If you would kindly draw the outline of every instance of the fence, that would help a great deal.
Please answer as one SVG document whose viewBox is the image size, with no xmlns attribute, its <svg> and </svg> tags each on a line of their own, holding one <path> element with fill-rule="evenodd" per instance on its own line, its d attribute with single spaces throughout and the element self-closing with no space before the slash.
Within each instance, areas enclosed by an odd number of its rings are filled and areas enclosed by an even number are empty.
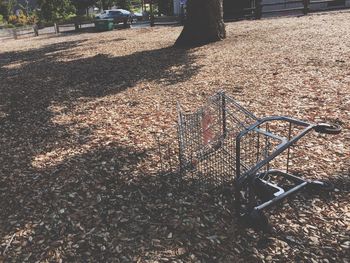
<svg viewBox="0 0 350 263">
<path fill-rule="evenodd" d="M 27 27 L 16 28 L 12 28 L 0 29 L 0 39 L 4 39 L 2 40 L 9 39 L 16 39 L 20 37 L 23 37 L 34 36 L 34 31 L 32 26 L 25 26 Z"/>
<path fill-rule="evenodd" d="M 350 0 L 250 0 L 246 1 L 242 1 L 238 6 L 236 2 L 235 7 L 231 4 L 227 3 L 227 5 L 224 1 L 224 18 L 227 20 L 232 20 L 244 18 L 252 18 L 259 19 L 264 16 L 270 16 L 276 14 L 284 14 L 282 13 L 293 14 L 298 13 L 302 14 L 306 14 L 310 12 L 338 9 L 350 8 Z"/>
<path fill-rule="evenodd" d="M 82 29 L 93 28 L 96 26 L 93 23 L 89 22 L 77 22 L 79 23 L 61 24 L 56 24 L 53 26 L 51 26 L 40 29 L 37 30 L 38 35 L 52 34 L 56 34 L 60 33 L 78 31 Z M 13 28 L 6 28 L 0 29 L 0 40 L 13 39 L 35 36 L 36 35 L 33 26 L 23 26 L 25 27 Z"/>
</svg>

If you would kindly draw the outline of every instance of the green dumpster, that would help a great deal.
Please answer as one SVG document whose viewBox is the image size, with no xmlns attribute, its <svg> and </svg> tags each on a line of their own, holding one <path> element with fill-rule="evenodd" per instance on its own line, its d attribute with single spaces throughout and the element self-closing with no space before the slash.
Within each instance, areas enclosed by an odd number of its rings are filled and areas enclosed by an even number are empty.
<svg viewBox="0 0 350 263">
<path fill-rule="evenodd" d="M 95 28 L 99 31 L 109 31 L 114 29 L 114 23 L 113 19 L 98 19 L 100 20 L 95 20 Z"/>
</svg>

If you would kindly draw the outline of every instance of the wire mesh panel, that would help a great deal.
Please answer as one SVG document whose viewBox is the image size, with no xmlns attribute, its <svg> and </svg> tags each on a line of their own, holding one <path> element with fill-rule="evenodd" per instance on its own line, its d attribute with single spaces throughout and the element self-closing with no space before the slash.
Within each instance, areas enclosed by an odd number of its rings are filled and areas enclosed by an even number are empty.
<svg viewBox="0 0 350 263">
<path fill-rule="evenodd" d="M 186 113 L 178 106 L 179 115 L 178 120 L 179 154 L 180 168 L 187 179 L 192 179 L 199 182 L 216 186 L 223 183 L 232 182 L 234 178 L 249 174 L 256 174 L 274 168 L 283 169 L 288 172 L 292 144 L 291 140 L 302 132 L 307 123 L 290 121 L 281 117 L 271 117 L 263 119 L 259 119 L 223 92 L 219 92 L 208 99 L 206 104 L 195 112 L 191 113 Z M 289 143 L 287 148 L 275 155 L 277 150 Z"/>
<path fill-rule="evenodd" d="M 180 162 L 181 170 L 185 176 L 201 183 L 217 186 L 224 183 L 231 183 L 236 171 L 236 138 L 239 133 L 254 123 L 258 119 L 253 115 L 247 111 L 223 92 L 219 92 L 210 98 L 205 106 L 193 113 L 184 113 L 179 105 L 178 127 Z"/>
</svg>

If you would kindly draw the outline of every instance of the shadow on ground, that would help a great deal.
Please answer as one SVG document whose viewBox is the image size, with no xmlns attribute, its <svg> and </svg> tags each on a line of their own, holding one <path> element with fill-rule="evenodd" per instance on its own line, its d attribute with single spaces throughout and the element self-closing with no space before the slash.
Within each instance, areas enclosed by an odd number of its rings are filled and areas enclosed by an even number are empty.
<svg viewBox="0 0 350 263">
<path fill-rule="evenodd" d="M 255 242 L 253 236 L 248 236 L 244 230 L 236 229 L 235 217 L 229 208 L 230 204 L 218 193 L 204 194 L 184 184 L 179 185 L 176 177 L 153 174 L 134 176 L 133 173 L 147 153 L 137 150 L 111 144 L 107 147 L 95 149 L 88 153 L 70 158 L 49 170 L 28 172 L 26 183 L 17 184 L 16 180 L 0 180 L 2 214 L 0 218 L 1 226 L 2 250 L 7 252 L 1 256 L 3 260 L 30 261 L 56 261 L 60 259 L 71 262 L 108 262 L 113 261 L 128 262 L 141 260 L 181 259 L 186 262 L 197 259 L 221 262 L 235 260 L 239 250 L 241 258 L 250 258 L 250 248 L 248 243 Z M 14 233 L 17 233 L 9 248 L 5 247 Z"/>
<path fill-rule="evenodd" d="M 48 108 L 53 105 L 59 105 L 66 108 L 66 112 L 70 112 L 79 99 L 97 98 L 121 92 L 128 88 L 133 88 L 140 81 L 161 82 L 164 86 L 174 83 L 185 81 L 198 72 L 199 67 L 194 65 L 195 57 L 187 51 L 167 48 L 138 52 L 129 55 L 117 57 L 111 57 L 104 54 L 100 54 L 85 58 L 80 57 L 74 53 L 73 49 L 86 44 L 85 49 L 90 49 L 85 39 L 48 45 L 37 49 L 32 49 L 24 51 L 1 53 L 0 64 L 0 129 L 1 151 L 0 160 L 4 165 L 0 168 L 5 177 L 13 173 L 33 170 L 32 164 L 33 156 L 41 152 L 46 152 L 56 145 L 63 147 L 70 141 L 80 144 L 82 140 L 87 140 L 94 129 L 93 125 L 82 129 L 76 134 L 70 133 L 70 127 L 74 124 L 60 125 L 51 121 L 55 114 Z M 119 38 L 115 41 L 124 41 Z"/>
<path fill-rule="evenodd" d="M 224 209 L 219 204 L 220 194 L 210 195 L 194 191 L 190 186 L 180 185 L 170 177 L 138 172 L 148 154 L 141 148 L 132 148 L 113 143 L 104 146 L 96 145 L 77 154 L 41 168 L 33 165 L 34 158 L 42 153 L 48 153 L 58 147 L 69 149 L 73 146 L 78 147 L 88 141 L 95 128 L 93 124 L 72 133 L 71 128 L 74 123 L 58 124 L 51 120 L 56 116 L 49 108 L 53 105 L 64 106 L 69 114 L 78 99 L 99 98 L 121 92 L 128 88 L 134 88 L 140 81 L 159 82 L 165 86 L 188 80 L 199 71 L 195 63 L 196 57 L 188 51 L 169 48 L 138 52 L 126 56 L 112 57 L 102 54 L 85 58 L 75 57 L 74 48 L 85 45 L 87 40 L 81 40 L 54 44 L 26 51 L 2 53 L 0 61 L 0 142 L 0 205 L 2 209 L 0 216 L 0 261 L 46 261 L 107 262 L 111 261 L 130 262 L 140 260 L 180 259 L 187 261 L 203 260 L 232 262 L 239 251 L 240 257 L 251 256 L 246 242 L 254 242 L 254 237 L 240 232 L 230 209 Z M 227 244 L 231 244 L 233 248 L 227 249 Z"/>
<path fill-rule="evenodd" d="M 77 57 L 72 50 L 85 44 L 87 40 L 80 40 L 53 44 L 39 48 L 23 51 L 2 53 L 0 60 L 0 203 L 2 209 L 0 216 L 0 260 L 10 261 L 57 260 L 61 258 L 71 261 L 107 261 L 113 258 L 129 262 L 136 257 L 154 258 L 160 255 L 189 257 L 189 249 L 203 239 L 210 243 L 214 242 L 203 236 L 188 235 L 189 230 L 195 233 L 201 222 L 189 215 L 195 212 L 200 216 L 207 207 L 207 202 L 195 205 L 186 192 L 170 195 L 171 190 L 164 188 L 164 183 L 156 176 L 145 175 L 135 176 L 133 172 L 139 170 L 138 163 L 145 157 L 142 149 L 132 149 L 118 145 L 111 145 L 104 147 L 96 145 L 83 153 L 64 160 L 59 165 L 49 165 L 49 168 L 40 168 L 33 166 L 34 157 L 41 153 L 46 153 L 58 146 L 68 148 L 73 143 L 77 145 L 84 144 L 94 130 L 94 125 L 79 130 L 73 134 L 70 129 L 72 124 L 61 125 L 53 122 L 54 113 L 50 109 L 50 105 L 63 105 L 69 112 L 80 98 L 98 98 L 121 92 L 128 88 L 133 88 L 140 81 L 161 82 L 164 86 L 185 81 L 195 75 L 200 68 L 194 64 L 196 57 L 187 51 L 167 48 L 138 52 L 124 56 L 116 57 L 100 54 L 85 58 Z M 212 219 L 208 219 L 213 224 L 218 224 Z"/>
</svg>

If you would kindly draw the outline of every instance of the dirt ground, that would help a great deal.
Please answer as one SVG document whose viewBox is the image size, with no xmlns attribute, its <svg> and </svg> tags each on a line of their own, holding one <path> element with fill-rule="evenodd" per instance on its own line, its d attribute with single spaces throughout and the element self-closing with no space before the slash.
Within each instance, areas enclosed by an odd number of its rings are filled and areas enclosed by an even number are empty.
<svg viewBox="0 0 350 263">
<path fill-rule="evenodd" d="M 0 47 L 0 262 L 265 262 L 350 262 L 350 177 L 350 12 L 334 12 L 297 17 L 235 22 L 227 24 L 227 40 L 188 50 L 173 49 L 172 45 L 181 31 L 181 27 L 159 27 L 96 33 L 66 34 L 1 42 Z M 174 135 L 177 100 L 189 109 L 195 109 L 218 90 L 224 90 L 257 115 L 286 115 L 314 122 L 336 122 L 343 126 L 341 135 L 331 136 L 313 134 L 301 142 L 302 156 L 295 165 L 310 178 L 326 179 L 336 184 L 335 192 L 329 194 L 301 193 L 268 213 L 273 232 L 265 234 L 244 228 L 238 222 L 232 207 L 219 193 L 205 193 L 184 185 L 180 188 L 168 178 L 157 175 L 156 156 L 150 153 L 156 149 L 151 131 L 167 131 Z"/>
</svg>

